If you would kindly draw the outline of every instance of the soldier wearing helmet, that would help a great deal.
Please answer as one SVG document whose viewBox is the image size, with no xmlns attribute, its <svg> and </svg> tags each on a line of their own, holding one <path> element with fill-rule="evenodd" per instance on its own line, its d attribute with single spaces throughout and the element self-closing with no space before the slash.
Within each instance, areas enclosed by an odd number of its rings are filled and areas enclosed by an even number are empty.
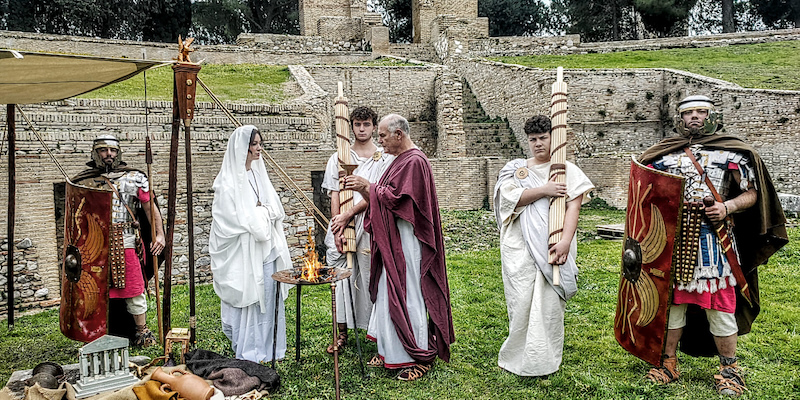
<svg viewBox="0 0 800 400">
<path fill-rule="evenodd" d="M 139 170 L 128 167 L 122 159 L 122 152 L 119 140 L 111 134 L 103 134 L 94 139 L 90 161 L 86 164 L 89 168 L 72 178 L 72 182 L 86 186 L 113 190 L 109 258 L 112 286 L 109 292 L 109 298 L 124 300 L 127 312 L 132 315 L 136 328 L 135 332 L 127 333 L 124 320 L 110 314 L 108 328 L 110 333 L 130 337 L 134 345 L 145 347 L 156 344 L 156 339 L 146 324 L 147 301 L 145 296 L 146 280 L 139 255 L 148 252 L 158 256 L 164 249 L 165 241 L 162 217 L 156 206 L 151 216 L 149 184 L 146 174 Z M 143 231 L 149 237 L 149 223 L 155 224 L 156 236 L 148 246 L 141 243 L 140 235 Z"/>
<path fill-rule="evenodd" d="M 745 381 L 737 362 L 736 351 L 738 336 L 748 333 L 760 309 L 756 268 L 788 241 L 785 228 L 785 218 L 768 172 L 757 152 L 740 138 L 722 133 L 722 117 L 709 97 L 694 94 L 678 102 L 674 131 L 679 135 L 667 138 L 646 150 L 637 160 L 641 163 L 685 178 L 684 213 L 698 213 L 695 219 L 681 217 L 681 221 L 696 221 L 697 226 L 682 226 L 680 236 L 675 239 L 675 246 L 694 249 L 687 259 L 674 257 L 672 267 L 674 276 L 665 347 L 661 366 L 650 370 L 645 378 L 658 383 L 668 383 L 678 379 L 677 350 L 679 343 L 684 353 L 695 356 L 720 356 L 719 374 L 714 375 L 716 389 L 719 393 L 737 396 L 745 390 Z M 732 240 L 732 251 L 722 245 L 723 239 L 716 228 L 725 221 L 733 221 L 726 228 Z M 744 299 L 736 287 L 748 287 L 752 303 Z M 699 235 L 687 233 L 697 230 Z"/>
</svg>

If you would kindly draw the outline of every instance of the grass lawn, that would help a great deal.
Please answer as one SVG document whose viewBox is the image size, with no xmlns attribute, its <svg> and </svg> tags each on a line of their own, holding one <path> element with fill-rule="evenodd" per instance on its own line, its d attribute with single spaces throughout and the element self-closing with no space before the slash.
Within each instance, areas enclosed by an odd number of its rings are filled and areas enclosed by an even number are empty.
<svg viewBox="0 0 800 400">
<path fill-rule="evenodd" d="M 561 370 L 545 378 L 521 378 L 497 368 L 497 354 L 507 332 L 507 319 L 494 220 L 491 213 L 482 211 L 444 213 L 448 269 L 456 337 L 450 364 L 438 361 L 429 375 L 418 381 L 404 384 L 382 369 L 368 369 L 365 379 L 360 374 L 353 338 L 340 356 L 342 397 L 348 399 L 515 399 L 519 398 L 600 399 L 649 399 L 653 398 L 718 399 L 711 382 L 718 362 L 715 358 L 693 358 L 679 355 L 683 375 L 678 383 L 662 387 L 642 381 L 648 365 L 625 352 L 615 341 L 613 331 L 621 242 L 594 239 L 594 224 L 623 222 L 624 212 L 603 208 L 584 209 L 581 218 L 578 262 L 581 269 L 578 294 L 567 305 L 564 356 Z M 749 390 L 742 399 L 800 399 L 800 228 L 791 228 L 790 235 L 792 241 L 761 269 L 761 294 L 763 310 L 751 334 L 741 337 L 738 354 L 745 369 Z M 322 285 L 303 289 L 301 363 L 294 362 L 295 292 L 291 292 L 286 306 L 290 356 L 277 367 L 282 379 L 282 388 L 271 398 L 334 398 L 332 358 L 323 351 L 330 340 L 330 290 Z M 45 359 L 67 364 L 75 362 L 79 344 L 64 338 L 58 331 L 57 311 L 49 311 L 37 315 L 20 317 L 13 332 L 8 332 L 5 324 L 0 324 L 0 384 L 4 384 L 13 370 L 31 368 Z M 219 301 L 210 285 L 198 286 L 198 347 L 231 355 L 228 341 L 220 330 Z M 189 326 L 186 286 L 177 286 L 173 298 L 173 325 Z M 376 351 L 373 343 L 364 341 L 365 359 Z M 158 348 L 144 351 L 132 350 L 134 354 L 159 355 Z M 156 327 L 154 312 L 150 312 L 150 327 Z"/>
<path fill-rule="evenodd" d="M 223 102 L 264 104 L 279 103 L 286 100 L 282 85 L 290 79 L 289 67 L 283 66 L 243 64 L 204 64 L 198 76 L 214 93 Z M 141 74 L 133 78 L 80 96 L 78 98 L 130 100 L 144 100 L 144 76 Z M 147 71 L 147 100 L 154 100 L 171 101 L 173 97 L 173 71 L 168 65 Z M 198 86 L 197 95 L 199 101 L 211 102 L 212 100 L 202 88 Z"/>
<path fill-rule="evenodd" d="M 753 88 L 795 90 L 800 90 L 800 41 L 781 42 L 702 48 L 684 48 L 644 51 L 631 51 L 608 53 L 593 53 L 562 56 L 554 55 L 543 55 L 504 57 L 492 58 L 498 61 L 541 68 L 553 68 L 557 67 L 597 69 L 604 68 L 672 68 L 691 72 L 732 82 L 744 87 Z"/>
</svg>

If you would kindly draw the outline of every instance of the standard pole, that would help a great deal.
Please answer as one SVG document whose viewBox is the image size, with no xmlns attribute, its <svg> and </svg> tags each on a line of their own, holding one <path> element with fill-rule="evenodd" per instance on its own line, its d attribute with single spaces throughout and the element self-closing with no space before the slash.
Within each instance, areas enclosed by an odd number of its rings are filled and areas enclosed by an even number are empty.
<svg viewBox="0 0 800 400">
<path fill-rule="evenodd" d="M 173 109 L 172 132 L 170 148 L 169 169 L 168 196 L 168 209 L 165 257 L 163 306 L 162 308 L 163 328 L 166 334 L 171 328 L 171 280 L 173 259 L 174 237 L 174 230 L 176 215 L 177 179 L 177 162 L 179 138 L 180 127 L 181 121 L 177 96 L 177 90 L 175 80 L 173 80 Z"/>
<path fill-rule="evenodd" d="M 14 240 L 15 218 L 15 206 L 16 184 L 15 171 L 16 167 L 15 158 L 16 141 L 15 130 L 15 104 L 7 104 L 7 111 L 8 141 L 8 178 L 7 227 L 7 245 L 8 249 L 7 258 L 7 309 L 8 327 L 9 331 L 13 330 L 14 324 Z"/>
</svg>

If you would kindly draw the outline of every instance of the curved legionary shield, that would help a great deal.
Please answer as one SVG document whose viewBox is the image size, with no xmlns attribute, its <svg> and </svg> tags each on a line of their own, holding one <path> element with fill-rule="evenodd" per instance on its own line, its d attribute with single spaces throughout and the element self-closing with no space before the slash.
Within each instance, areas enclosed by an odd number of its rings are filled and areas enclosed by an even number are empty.
<svg viewBox="0 0 800 400">
<path fill-rule="evenodd" d="M 614 325 L 616 339 L 621 346 L 637 357 L 656 366 L 660 366 L 667 331 L 668 311 L 671 300 L 673 246 L 680 227 L 679 223 L 683 205 L 684 178 L 652 169 L 639 164 L 634 157 L 631 164 L 625 231 L 625 243 L 622 256 L 622 267 Z"/>
<path fill-rule="evenodd" d="M 65 206 L 64 252 L 61 281 L 60 329 L 65 336 L 71 339 L 84 342 L 91 342 L 107 333 L 109 273 L 109 233 L 111 218 L 112 192 L 76 185 L 68 181 L 66 185 Z"/>
</svg>

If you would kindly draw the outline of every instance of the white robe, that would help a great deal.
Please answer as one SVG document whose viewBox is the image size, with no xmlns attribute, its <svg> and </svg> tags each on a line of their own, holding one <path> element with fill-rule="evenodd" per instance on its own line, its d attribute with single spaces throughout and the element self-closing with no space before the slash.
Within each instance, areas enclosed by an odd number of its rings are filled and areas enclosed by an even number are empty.
<svg viewBox="0 0 800 400">
<path fill-rule="evenodd" d="M 244 169 L 253 125 L 248 125 L 236 129 L 230 138 L 220 171 L 214 182 L 215 195 L 212 210 L 213 219 L 209 239 L 209 252 L 215 292 L 220 298 L 223 330 L 232 342 L 237 358 L 258 362 L 272 360 L 272 341 L 275 307 L 275 283 L 271 278 L 271 273 L 291 267 L 291 261 L 283 227 L 284 211 L 281 201 L 269 179 L 264 163 L 261 159 L 252 162 L 250 171 Z M 286 345 L 283 301 L 286 297 L 287 285 L 282 285 L 283 293 L 277 306 L 280 312 L 277 323 L 279 332 L 277 358 L 284 357 Z"/>
<path fill-rule="evenodd" d="M 413 227 L 409 222 L 401 219 L 396 219 L 397 225 L 406 262 L 406 298 L 408 312 L 414 334 L 415 340 L 419 348 L 424 350 L 428 350 L 428 318 L 426 305 L 422 295 L 420 270 L 421 262 L 421 244 L 414 234 Z M 384 360 L 385 367 L 392 369 L 401 368 L 413 365 L 417 362 L 406 352 L 397 334 L 395 326 L 390 317 L 387 291 L 386 274 L 381 274 L 379 281 L 379 287 L 377 297 L 373 307 L 368 330 L 368 338 L 376 342 L 379 356 Z"/>
<path fill-rule="evenodd" d="M 562 359 L 564 334 L 564 316 L 566 301 L 577 291 L 576 240 L 572 239 L 567 261 L 560 269 L 561 286 L 552 286 L 552 266 L 547 263 L 548 251 L 548 226 L 549 198 L 544 197 L 524 207 L 516 207 L 524 189 L 538 187 L 547 182 L 549 163 L 535 166 L 527 170 L 528 176 L 522 180 L 513 175 L 518 168 L 526 167 L 526 160 L 519 159 L 508 162 L 501 172 L 495 190 L 495 210 L 500 231 L 502 271 L 509 318 L 509 335 L 501 347 L 498 359 L 498 366 L 520 376 L 540 376 L 550 374 L 558 370 Z M 593 189 L 593 185 L 578 167 L 567 161 L 567 201 L 582 197 L 582 201 L 588 201 L 588 192 Z"/>
<path fill-rule="evenodd" d="M 354 216 L 356 239 L 356 251 L 351 279 L 336 282 L 336 291 L 337 323 L 346 323 L 348 328 L 352 329 L 355 325 L 362 329 L 367 329 L 373 305 L 369 293 L 370 267 L 370 254 L 371 236 L 363 230 L 364 212 Z M 359 165 L 354 171 L 354 175 L 363 177 L 371 183 L 377 182 L 383 172 L 395 157 L 384 153 L 379 147 L 376 156 L 361 157 L 351 149 L 351 161 Z M 329 159 L 321 187 L 326 190 L 329 195 L 339 191 L 339 169 L 338 156 L 335 152 Z M 327 264 L 331 267 L 347 267 L 347 256 L 337 252 L 332 232 L 328 231 L 325 238 Z M 353 206 L 363 201 L 361 194 L 353 191 Z M 351 292 L 353 299 L 353 307 L 351 307 Z"/>
</svg>

